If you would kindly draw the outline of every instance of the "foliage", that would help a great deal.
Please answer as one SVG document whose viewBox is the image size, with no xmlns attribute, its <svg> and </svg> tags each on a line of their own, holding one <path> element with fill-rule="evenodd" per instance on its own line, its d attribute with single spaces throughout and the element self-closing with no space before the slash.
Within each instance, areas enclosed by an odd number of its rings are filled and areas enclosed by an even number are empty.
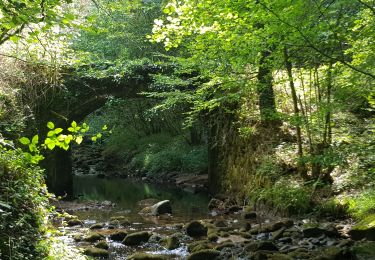
<svg viewBox="0 0 375 260">
<path fill-rule="evenodd" d="M 297 183 L 292 182 L 288 179 L 282 179 L 277 182 L 271 187 L 260 190 L 256 190 L 250 191 L 250 201 L 257 201 L 265 203 L 268 206 L 283 214 L 291 215 L 292 214 L 303 214 L 312 211 L 310 193 L 309 189 L 306 188 Z"/>
<path fill-rule="evenodd" d="M 368 190 L 364 190 L 362 193 L 348 201 L 349 207 L 349 213 L 350 213 L 356 218 L 360 220 L 365 218 L 371 215 L 375 214 L 375 192 L 372 188 Z"/>
<path fill-rule="evenodd" d="M 75 143 L 80 144 L 83 140 L 84 134 L 89 130 L 89 126 L 85 123 L 80 126 L 74 121 L 72 121 L 71 126 L 67 128 L 68 133 L 66 134 L 63 133 L 64 129 L 60 128 L 55 128 L 54 122 L 48 122 L 47 127 L 49 130 L 45 139 L 41 142 L 39 142 L 39 136 L 35 135 L 30 139 L 26 137 L 19 138 L 20 143 L 28 147 L 29 152 L 24 152 L 25 159 L 34 164 L 38 164 L 45 157 L 40 152 L 47 149 L 52 150 L 56 147 L 66 150 L 68 150 L 71 142 L 75 141 Z M 91 137 L 92 141 L 96 141 L 102 137 L 102 133 L 98 133 Z M 107 128 L 107 126 L 103 126 L 102 129 L 104 132 Z"/>
<path fill-rule="evenodd" d="M 86 26 L 81 29 L 77 35 L 73 38 L 71 48 L 74 52 L 77 58 L 74 64 L 83 65 L 87 64 L 95 66 L 100 65 L 104 66 L 113 65 L 119 69 L 131 61 L 144 58 L 157 59 L 155 53 L 159 52 L 163 52 L 163 48 L 152 44 L 146 40 L 146 35 L 150 33 L 153 25 L 153 20 L 161 14 L 160 9 L 161 1 L 157 0 L 147 1 L 112 1 L 102 0 L 92 4 L 88 14 Z M 102 69 L 97 69 L 98 74 Z"/>
<path fill-rule="evenodd" d="M 57 11 L 57 7 L 61 6 L 64 1 L 56 0 L 46 0 L 33 1 L 26 0 L 17 2 L 9 1 L 1 2 L 0 7 L 0 45 L 9 40 L 16 41 L 20 39 L 20 35 L 22 31 L 29 29 L 36 24 L 42 25 L 42 30 L 48 30 L 55 24 L 57 20 L 62 20 L 62 25 L 65 21 L 72 20 L 71 15 L 60 16 Z M 36 37 L 40 31 L 32 29 L 30 35 Z M 65 3 L 69 3 L 72 1 L 68 0 Z"/>
<path fill-rule="evenodd" d="M 44 181 L 43 171 L 38 167 L 30 163 L 21 150 L 7 150 L 0 146 L 0 212 L 2 217 L 0 219 L 0 258 L 5 259 L 41 259 L 45 254 L 47 249 L 41 246 L 42 235 L 45 230 L 46 223 L 49 206 L 48 201 L 49 196 Z"/>
<path fill-rule="evenodd" d="M 93 131 L 99 130 L 101 125 L 105 124 L 110 126 L 111 135 L 103 137 L 102 147 L 104 156 L 111 158 L 118 158 L 126 167 L 129 173 L 138 171 L 153 174 L 174 171 L 199 173 L 205 170 L 207 166 L 207 147 L 203 144 L 192 145 L 189 139 L 187 130 L 181 130 L 182 117 L 170 110 L 164 111 L 151 109 L 155 103 L 154 101 L 145 99 L 146 100 L 112 100 L 108 102 L 106 106 L 89 117 L 87 121 Z M 178 111 L 177 106 L 174 111 Z"/>
</svg>

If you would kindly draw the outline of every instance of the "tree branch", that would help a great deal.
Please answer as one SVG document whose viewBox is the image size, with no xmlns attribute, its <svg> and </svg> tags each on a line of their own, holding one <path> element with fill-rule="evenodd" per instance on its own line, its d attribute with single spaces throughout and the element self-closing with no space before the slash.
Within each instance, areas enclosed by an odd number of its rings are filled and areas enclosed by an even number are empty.
<svg viewBox="0 0 375 260">
<path fill-rule="evenodd" d="M 305 35 L 299 27 L 292 24 L 288 22 L 281 18 L 279 14 L 278 14 L 260 1 L 258 3 L 261 5 L 268 11 L 276 17 L 279 21 L 292 28 L 296 30 L 302 37 L 306 42 L 309 47 L 317 52 L 323 56 L 333 61 L 339 62 L 353 70 L 360 73 L 375 79 L 375 75 L 367 71 L 365 71 L 352 65 L 344 60 L 337 57 L 334 57 L 328 54 L 321 50 L 313 44 L 311 40 Z M 361 0 L 356 0 L 359 1 Z"/>
</svg>

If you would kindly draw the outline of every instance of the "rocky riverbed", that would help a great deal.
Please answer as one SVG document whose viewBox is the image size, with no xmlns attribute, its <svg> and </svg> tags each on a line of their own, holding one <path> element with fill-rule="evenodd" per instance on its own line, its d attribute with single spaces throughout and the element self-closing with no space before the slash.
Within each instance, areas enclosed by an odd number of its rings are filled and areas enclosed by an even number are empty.
<svg viewBox="0 0 375 260">
<path fill-rule="evenodd" d="M 155 199 L 140 200 L 132 211 L 125 211 L 110 201 L 81 203 L 75 202 L 60 202 L 57 206 L 63 214 L 55 220 L 67 243 L 71 243 L 82 249 L 85 254 L 96 258 L 117 259 L 187 259 L 191 260 L 228 259 L 375 259 L 375 242 L 373 242 L 374 229 L 360 230 L 356 231 L 350 218 L 341 220 L 305 218 L 300 219 L 269 217 L 255 211 L 251 208 L 238 205 L 228 199 L 212 199 L 208 205 L 205 214 L 184 216 L 183 212 L 174 213 L 173 206 L 167 201 L 160 202 Z"/>
</svg>

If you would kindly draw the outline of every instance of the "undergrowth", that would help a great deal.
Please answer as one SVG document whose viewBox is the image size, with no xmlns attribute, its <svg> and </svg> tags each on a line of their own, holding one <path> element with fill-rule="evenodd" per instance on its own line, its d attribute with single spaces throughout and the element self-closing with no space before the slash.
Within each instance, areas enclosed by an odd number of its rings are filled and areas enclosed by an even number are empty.
<svg viewBox="0 0 375 260">
<path fill-rule="evenodd" d="M 44 182 L 43 171 L 39 168 L 28 164 L 20 150 L 6 150 L 0 146 L 0 211 L 1 215 L 0 222 L 0 259 L 42 259 L 46 254 L 48 249 L 42 243 L 47 221 L 48 208 L 48 193 Z"/>
</svg>

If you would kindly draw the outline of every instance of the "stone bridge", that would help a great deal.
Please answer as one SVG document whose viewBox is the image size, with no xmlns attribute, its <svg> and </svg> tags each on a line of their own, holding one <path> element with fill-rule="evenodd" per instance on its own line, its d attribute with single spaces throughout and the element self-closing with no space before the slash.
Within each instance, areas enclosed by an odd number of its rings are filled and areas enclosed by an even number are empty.
<svg viewBox="0 0 375 260">
<path fill-rule="evenodd" d="M 139 98 L 141 92 L 149 90 L 152 82 L 152 74 L 163 73 L 165 68 L 152 65 L 144 65 L 133 68 L 130 72 L 119 77 L 111 76 L 100 78 L 83 76 L 79 76 L 79 73 L 71 72 L 67 74 L 63 88 L 57 91 L 52 91 L 48 94 L 46 99 L 40 104 L 36 112 L 36 119 L 40 136 L 45 136 L 47 131 L 46 125 L 48 121 L 53 121 L 56 126 L 66 129 L 73 120 L 80 122 L 87 116 L 101 107 L 105 104 L 109 97 L 124 98 Z M 57 148 L 53 151 L 46 154 L 46 158 L 42 164 L 47 173 L 47 185 L 50 191 L 60 196 L 65 195 L 69 196 L 73 194 L 72 166 L 71 157 L 71 152 Z"/>
</svg>

